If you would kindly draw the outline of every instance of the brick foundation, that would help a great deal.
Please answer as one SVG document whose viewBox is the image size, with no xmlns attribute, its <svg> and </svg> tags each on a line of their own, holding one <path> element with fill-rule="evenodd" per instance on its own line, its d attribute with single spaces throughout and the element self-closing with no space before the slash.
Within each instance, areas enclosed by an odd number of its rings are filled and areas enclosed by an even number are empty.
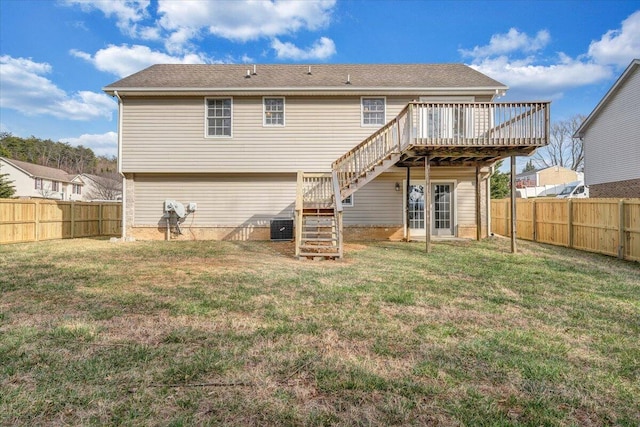
<svg viewBox="0 0 640 427">
<path fill-rule="evenodd" d="M 640 179 L 632 179 L 634 180 L 629 180 L 600 184 L 589 185 L 589 198 L 640 198 Z"/>
<path fill-rule="evenodd" d="M 182 235 L 171 234 L 171 240 L 235 240 L 239 241 L 254 240 L 270 240 L 270 227 L 190 227 L 182 225 Z M 380 241 L 384 240 L 399 241 L 403 240 L 404 236 L 403 226 L 363 226 L 355 227 L 346 226 L 344 230 L 344 241 Z M 126 236 L 141 240 L 166 240 L 166 227 L 150 226 L 137 226 L 128 228 Z M 474 239 L 476 235 L 476 226 L 458 226 L 458 237 Z"/>
</svg>

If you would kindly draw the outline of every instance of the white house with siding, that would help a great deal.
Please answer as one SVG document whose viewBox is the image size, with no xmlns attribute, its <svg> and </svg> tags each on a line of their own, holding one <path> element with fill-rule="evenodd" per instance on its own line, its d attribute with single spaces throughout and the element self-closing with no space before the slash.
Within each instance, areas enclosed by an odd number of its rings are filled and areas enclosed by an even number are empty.
<svg viewBox="0 0 640 427">
<path fill-rule="evenodd" d="M 140 239 L 183 238 L 214 239 L 269 239 L 273 220 L 295 219 L 298 256 L 312 256 L 319 253 L 342 253 L 343 228 L 345 239 L 425 239 L 433 235 L 478 238 L 488 235 L 489 209 L 489 178 L 492 164 L 503 157 L 528 154 L 548 142 L 549 103 L 494 103 L 494 98 L 507 90 L 506 86 L 462 64 L 280 65 L 155 65 L 105 87 L 103 91 L 119 99 L 118 166 L 124 177 L 124 235 Z M 182 236 L 167 234 L 167 224 L 174 231 L 170 216 L 163 208 L 165 199 L 197 204 L 196 213 L 182 222 Z"/>
<path fill-rule="evenodd" d="M 61 200 L 82 200 L 82 194 L 84 183 L 78 175 L 74 174 L 69 174 L 63 170 L 22 161 L 0 157 L 0 171 L 9 175 L 8 180 L 13 182 L 12 184 L 16 190 L 15 197 L 34 198 L 41 198 Z"/>
<path fill-rule="evenodd" d="M 585 160 L 585 184 L 589 186 L 590 197 L 640 197 L 640 59 L 634 59 L 578 129 L 575 135 L 583 140 Z"/>
</svg>

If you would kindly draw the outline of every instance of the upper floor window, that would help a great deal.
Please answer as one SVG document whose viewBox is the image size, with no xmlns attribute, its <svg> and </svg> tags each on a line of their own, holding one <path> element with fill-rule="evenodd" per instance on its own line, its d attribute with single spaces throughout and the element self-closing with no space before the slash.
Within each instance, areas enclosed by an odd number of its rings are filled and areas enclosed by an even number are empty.
<svg viewBox="0 0 640 427">
<path fill-rule="evenodd" d="M 285 102 L 284 98 L 266 98 L 266 96 L 263 100 L 264 119 L 263 122 L 264 126 L 285 126 Z"/>
<path fill-rule="evenodd" d="M 362 98 L 362 125 L 384 125 L 386 120 L 385 117 L 385 109 L 386 99 L 383 97 L 379 98 Z"/>
<path fill-rule="evenodd" d="M 82 190 L 82 186 L 79 184 L 73 184 L 72 186 L 72 190 L 73 194 L 75 194 L 80 195 Z"/>
<path fill-rule="evenodd" d="M 231 137 L 232 133 L 232 98 L 208 98 L 206 101 L 206 136 L 211 137 Z"/>
<path fill-rule="evenodd" d="M 35 178 L 35 189 L 38 190 L 42 190 L 43 188 L 43 179 L 41 178 Z"/>
</svg>

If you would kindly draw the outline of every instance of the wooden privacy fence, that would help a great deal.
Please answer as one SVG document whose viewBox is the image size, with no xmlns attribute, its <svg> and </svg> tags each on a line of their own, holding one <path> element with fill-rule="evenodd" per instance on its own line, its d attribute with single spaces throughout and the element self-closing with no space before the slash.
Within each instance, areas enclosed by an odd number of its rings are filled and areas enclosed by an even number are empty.
<svg viewBox="0 0 640 427">
<path fill-rule="evenodd" d="M 0 244 L 80 237 L 109 236 L 117 236 L 121 234 L 122 207 L 121 202 L 81 202 L 28 199 L 8 199 L 0 201 Z"/>
<path fill-rule="evenodd" d="M 516 234 L 518 238 L 605 254 L 629 260 L 640 261 L 640 199 L 594 199 L 516 199 Z M 493 233 L 510 237 L 511 212 L 509 199 L 491 200 L 491 228 Z"/>
</svg>

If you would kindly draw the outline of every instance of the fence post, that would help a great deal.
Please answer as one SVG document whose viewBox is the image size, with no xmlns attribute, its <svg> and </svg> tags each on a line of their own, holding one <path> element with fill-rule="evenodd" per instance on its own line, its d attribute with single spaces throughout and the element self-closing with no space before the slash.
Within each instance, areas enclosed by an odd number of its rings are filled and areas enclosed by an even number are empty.
<svg viewBox="0 0 640 427">
<path fill-rule="evenodd" d="M 71 207 L 71 236 L 69 237 L 74 238 L 75 218 L 75 214 L 74 203 L 76 203 L 72 201 L 70 205 Z"/>
<path fill-rule="evenodd" d="M 567 218 L 568 228 L 568 246 L 569 248 L 573 248 L 573 230 L 572 226 L 573 218 L 573 202 L 570 198 L 568 199 L 567 200 L 567 207 L 568 211 L 567 215 L 568 219 Z"/>
<path fill-rule="evenodd" d="M 101 202 L 98 206 L 98 236 L 102 236 L 103 234 L 102 220 L 103 218 L 103 210 L 104 206 Z"/>
<path fill-rule="evenodd" d="M 532 221 L 532 240 L 533 242 L 537 242 L 537 228 L 536 207 L 536 199 L 533 199 L 532 202 L 532 217 L 531 215 Z"/>
<path fill-rule="evenodd" d="M 34 235 L 35 241 L 39 241 L 40 237 L 40 220 L 39 215 L 40 211 L 39 206 L 39 201 L 35 199 L 34 204 L 34 225 L 35 231 Z"/>
<path fill-rule="evenodd" d="M 505 226 L 504 231 L 505 229 L 506 236 L 510 236 L 510 211 L 511 213 L 510 206 L 510 199 L 504 199 L 505 211 Z"/>
<path fill-rule="evenodd" d="M 618 228 L 619 226 L 619 237 L 618 254 L 618 258 L 624 259 L 626 242 L 625 226 L 624 205 L 624 200 L 620 200 L 618 204 L 619 208 L 619 217 L 618 219 L 619 223 Z"/>
</svg>

